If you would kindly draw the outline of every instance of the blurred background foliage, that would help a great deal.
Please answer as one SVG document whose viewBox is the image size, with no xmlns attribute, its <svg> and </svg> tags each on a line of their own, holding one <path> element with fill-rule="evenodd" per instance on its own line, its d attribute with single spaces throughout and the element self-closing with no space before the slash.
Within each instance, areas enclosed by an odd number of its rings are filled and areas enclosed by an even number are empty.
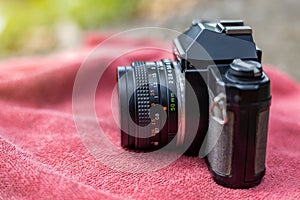
<svg viewBox="0 0 300 200">
<path fill-rule="evenodd" d="M 222 19 L 243 19 L 245 23 L 253 28 L 254 37 L 256 42 L 263 51 L 263 62 L 273 64 L 278 68 L 286 72 L 295 78 L 300 81 L 299 53 L 300 51 L 300 28 L 299 24 L 300 14 L 300 0 L 253 0 L 249 1 L 245 0 L 0 0 L 0 59 L 16 56 L 25 55 L 45 54 L 62 49 L 73 48 L 81 45 L 84 38 L 84 34 L 91 31 L 110 32 L 118 32 L 138 27 L 153 26 L 168 28 L 181 32 L 188 27 L 193 19 L 217 20 Z M 163 33 L 158 33 L 162 40 L 166 41 L 163 37 Z M 148 34 L 141 37 L 150 38 Z"/>
<path fill-rule="evenodd" d="M 136 5 L 137 0 L 124 0 L 120 1 L 116 0 L 0 0 L 0 57 L 5 57 L 15 55 L 24 54 L 41 53 L 50 51 L 60 45 L 68 45 L 68 43 L 76 43 L 75 39 L 80 39 L 79 35 L 82 30 L 95 29 L 115 23 L 119 23 L 132 17 L 136 9 Z"/>
</svg>

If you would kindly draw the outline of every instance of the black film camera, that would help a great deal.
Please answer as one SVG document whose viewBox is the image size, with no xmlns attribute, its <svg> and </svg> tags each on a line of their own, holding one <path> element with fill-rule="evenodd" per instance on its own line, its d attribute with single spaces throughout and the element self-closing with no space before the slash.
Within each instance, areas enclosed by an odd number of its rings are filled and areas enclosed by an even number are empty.
<svg viewBox="0 0 300 200">
<path fill-rule="evenodd" d="M 261 64 L 262 51 L 255 46 L 252 35 L 252 29 L 240 20 L 225 20 L 218 22 L 194 21 L 191 27 L 173 41 L 174 49 L 175 62 L 167 59 L 153 62 L 133 62 L 131 66 L 118 67 L 118 80 L 121 126 L 121 144 L 124 148 L 139 150 L 154 150 L 164 147 L 173 142 L 173 146 L 184 151 L 186 155 L 204 156 L 214 179 L 220 185 L 233 188 L 248 188 L 259 184 L 265 173 L 265 165 L 269 110 L 271 97 L 270 92 L 270 80 L 263 71 Z"/>
</svg>

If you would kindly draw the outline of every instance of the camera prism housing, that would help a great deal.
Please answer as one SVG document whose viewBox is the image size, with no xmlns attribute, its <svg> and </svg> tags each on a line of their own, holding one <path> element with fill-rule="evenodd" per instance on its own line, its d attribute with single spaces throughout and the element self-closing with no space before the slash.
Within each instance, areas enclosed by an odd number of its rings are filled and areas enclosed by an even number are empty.
<svg viewBox="0 0 300 200">
<path fill-rule="evenodd" d="M 218 22 L 194 21 L 186 31 L 173 40 L 175 62 L 167 59 L 153 62 L 135 62 L 130 66 L 118 67 L 118 81 L 121 127 L 121 145 L 126 148 L 138 150 L 154 150 L 164 147 L 176 139 L 175 146 L 183 149 L 186 155 L 205 157 L 206 162 L 214 180 L 222 186 L 233 188 L 248 188 L 259 184 L 265 173 L 265 166 L 269 113 L 271 97 L 270 90 L 270 80 L 264 72 L 261 63 L 262 52 L 254 43 L 250 26 L 245 26 L 242 20 L 225 20 Z"/>
</svg>

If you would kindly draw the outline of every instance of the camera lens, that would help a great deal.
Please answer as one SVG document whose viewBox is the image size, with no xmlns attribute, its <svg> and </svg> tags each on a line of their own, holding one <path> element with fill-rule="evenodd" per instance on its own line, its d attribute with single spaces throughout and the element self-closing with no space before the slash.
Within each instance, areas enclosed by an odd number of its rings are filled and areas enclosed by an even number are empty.
<svg viewBox="0 0 300 200">
<path fill-rule="evenodd" d="M 118 85 L 120 112 L 121 140 L 121 146 L 134 149 L 150 149 L 162 147 L 169 143 L 176 135 L 178 131 L 178 115 L 182 113 L 179 111 L 181 102 L 178 93 L 181 92 L 179 88 L 180 84 L 177 80 L 177 76 L 175 72 L 176 64 L 169 60 L 163 60 L 155 62 L 133 62 L 131 66 L 118 67 Z"/>
</svg>

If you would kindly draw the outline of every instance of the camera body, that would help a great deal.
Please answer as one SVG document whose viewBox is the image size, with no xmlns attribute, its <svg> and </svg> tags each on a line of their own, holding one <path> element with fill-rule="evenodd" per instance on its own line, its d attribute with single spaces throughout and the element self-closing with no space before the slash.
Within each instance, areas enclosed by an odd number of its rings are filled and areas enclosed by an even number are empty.
<svg viewBox="0 0 300 200">
<path fill-rule="evenodd" d="M 233 188 L 248 188 L 259 184 L 265 172 L 266 147 L 267 141 L 269 109 L 271 97 L 270 92 L 270 80 L 262 70 L 261 61 L 262 52 L 256 46 L 253 40 L 251 28 L 247 26 L 240 20 L 223 21 L 217 22 L 193 21 L 192 26 L 174 40 L 173 45 L 173 52 L 176 61 L 164 60 L 153 62 L 133 62 L 132 66 L 118 67 L 118 78 L 121 127 L 121 145 L 126 148 L 135 149 L 152 150 L 166 145 L 176 138 L 178 144 L 185 149 L 185 155 L 205 157 L 210 171 L 215 181 L 222 186 Z M 163 109 L 167 114 L 165 123 L 159 122 L 163 113 Z M 136 128 L 128 121 L 129 116 L 140 127 Z M 184 134 L 179 137 L 179 121 L 182 125 Z M 180 106 L 184 112 L 183 117 L 179 118 Z M 180 81 L 183 81 L 182 88 L 178 87 Z M 154 110 L 161 104 L 161 110 Z M 184 99 L 180 101 L 179 95 Z"/>
<path fill-rule="evenodd" d="M 174 54 L 179 63 L 181 70 L 191 87 L 186 87 L 185 104 L 185 127 L 187 134 L 189 131 L 189 127 L 198 126 L 198 133 L 195 139 L 186 152 L 189 155 L 193 155 L 198 154 L 201 145 L 213 145 L 209 150 L 206 159 L 207 163 L 215 181 L 221 185 L 233 188 L 246 188 L 259 184 L 265 172 L 266 147 L 267 141 L 269 109 L 271 97 L 270 92 L 270 80 L 262 70 L 261 61 L 262 51 L 258 49 L 253 41 L 252 32 L 251 28 L 244 25 L 243 21 L 239 20 L 232 20 L 230 21 L 220 21 L 219 23 L 201 22 L 195 21 L 187 31 L 174 40 Z M 194 113 L 195 105 L 191 104 L 189 98 L 193 92 L 196 94 L 200 113 L 200 121 L 196 123 L 193 119 L 197 113 Z M 218 125 L 222 130 L 220 135 L 216 135 L 218 131 Z M 218 141 L 211 143 L 211 138 Z M 207 136 L 208 140 L 203 140 Z"/>
</svg>

